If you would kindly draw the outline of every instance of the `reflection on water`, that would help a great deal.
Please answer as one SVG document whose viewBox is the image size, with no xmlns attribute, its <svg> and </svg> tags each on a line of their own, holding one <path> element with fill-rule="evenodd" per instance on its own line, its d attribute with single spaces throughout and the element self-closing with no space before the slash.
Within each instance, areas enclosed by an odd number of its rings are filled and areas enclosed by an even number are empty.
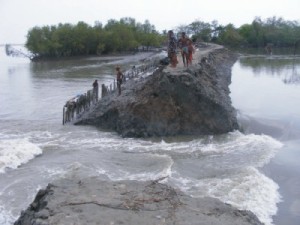
<svg viewBox="0 0 300 225">
<path fill-rule="evenodd" d="M 267 175 L 279 185 L 279 191 L 282 197 L 282 202 L 278 204 L 278 210 L 277 215 L 273 217 L 273 224 L 278 225 L 298 225 L 300 213 L 299 209 L 300 195 L 299 189 L 300 179 L 299 167 L 300 155 L 299 151 L 300 147 L 300 112 L 299 99 L 300 93 L 299 78 L 300 56 L 280 56 L 258 56 L 244 57 L 240 58 L 233 68 L 232 72 L 231 97 L 234 107 L 239 111 L 240 121 L 246 133 L 267 134 L 283 142 L 283 147 L 263 170 Z"/>
<path fill-rule="evenodd" d="M 300 57 L 278 56 L 271 56 L 265 57 L 242 57 L 240 60 L 241 67 L 247 68 L 251 68 L 253 72 L 257 76 L 264 74 L 280 77 L 282 81 L 286 84 L 300 84 Z"/>
<path fill-rule="evenodd" d="M 257 56 L 259 57 L 250 56 L 252 57 L 241 57 L 232 69 L 232 83 L 230 87 L 232 93 L 231 97 L 234 107 L 240 111 L 245 113 L 249 116 L 257 118 L 264 118 L 264 119 L 284 122 L 289 127 L 298 127 L 300 123 L 300 109 L 299 102 L 300 90 L 298 81 L 300 77 L 299 73 L 300 69 L 300 57 L 274 56 L 268 57 Z M 280 125 L 280 127 L 284 127 L 284 125 Z"/>
</svg>

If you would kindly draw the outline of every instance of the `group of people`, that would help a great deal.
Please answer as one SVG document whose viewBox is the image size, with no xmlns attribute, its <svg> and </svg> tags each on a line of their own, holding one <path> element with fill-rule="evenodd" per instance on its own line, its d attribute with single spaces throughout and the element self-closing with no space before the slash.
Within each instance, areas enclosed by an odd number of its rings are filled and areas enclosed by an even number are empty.
<svg viewBox="0 0 300 225">
<path fill-rule="evenodd" d="M 181 32 L 181 36 L 178 42 L 172 30 L 171 30 L 169 31 L 168 32 L 168 56 L 170 60 L 171 67 L 176 67 L 178 63 L 177 56 L 177 48 L 179 48 L 181 52 L 183 63 L 185 67 L 188 67 L 188 65 L 192 64 L 193 54 L 195 51 L 192 40 L 191 40 L 187 37 L 185 32 Z M 124 78 L 124 76 L 119 66 L 117 66 L 116 69 L 117 86 L 118 90 L 118 95 L 121 95 L 121 85 Z M 93 83 L 93 94 L 96 100 L 97 102 L 98 100 L 98 82 L 96 79 Z"/>
<path fill-rule="evenodd" d="M 118 95 L 121 95 L 121 85 L 124 78 L 124 76 L 119 66 L 117 66 L 116 69 L 117 85 L 118 91 Z M 93 85 L 93 92 L 94 98 L 97 102 L 98 100 L 98 89 L 99 91 L 98 83 L 97 79 L 93 82 L 92 87 Z"/>
<path fill-rule="evenodd" d="M 177 56 L 177 48 L 181 49 L 180 50 L 184 66 L 187 67 L 192 64 L 193 56 L 193 54 L 195 51 L 192 40 L 187 37 L 185 32 L 181 32 L 181 37 L 177 40 L 173 31 L 169 29 L 168 34 L 168 56 L 170 60 L 171 67 L 176 67 L 178 63 Z"/>
</svg>

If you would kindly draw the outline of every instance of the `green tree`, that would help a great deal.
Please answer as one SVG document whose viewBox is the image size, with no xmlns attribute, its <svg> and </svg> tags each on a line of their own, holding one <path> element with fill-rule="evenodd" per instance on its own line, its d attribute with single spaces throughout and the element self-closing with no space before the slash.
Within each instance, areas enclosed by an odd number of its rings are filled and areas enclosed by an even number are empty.
<svg viewBox="0 0 300 225">
<path fill-rule="evenodd" d="M 112 51 L 115 52 L 126 51 L 134 49 L 138 46 L 138 43 L 135 38 L 134 31 L 134 30 L 131 24 L 126 23 L 124 19 L 119 22 L 115 20 L 110 20 L 106 26 L 105 25 L 105 29 L 107 33 L 105 41 L 106 43 L 106 47 L 105 51 L 108 52 Z"/>
<path fill-rule="evenodd" d="M 45 55 L 49 52 L 50 42 L 50 32 L 49 27 L 43 27 L 41 28 L 37 27 L 33 27 L 29 32 L 27 36 L 27 41 L 25 45 L 32 53 L 36 54 Z"/>
<path fill-rule="evenodd" d="M 211 41 L 211 37 L 212 32 L 211 25 L 208 23 L 206 23 L 198 20 L 193 22 L 189 25 L 188 24 L 189 33 L 193 34 L 194 38 L 207 42 Z"/>
<path fill-rule="evenodd" d="M 237 29 L 235 28 L 233 24 L 228 24 L 228 25 L 224 27 L 223 31 L 220 33 L 219 38 L 218 40 L 220 44 L 226 45 L 232 47 L 236 47 L 240 46 L 243 40 L 242 36 L 238 33 Z"/>
<path fill-rule="evenodd" d="M 149 21 L 147 20 L 143 23 L 145 24 L 137 24 L 136 35 L 137 42 L 141 45 L 146 47 L 147 51 L 152 45 L 152 47 L 156 47 L 160 45 L 162 43 L 163 39 L 161 35 L 155 30 L 155 26 L 151 25 Z"/>
</svg>

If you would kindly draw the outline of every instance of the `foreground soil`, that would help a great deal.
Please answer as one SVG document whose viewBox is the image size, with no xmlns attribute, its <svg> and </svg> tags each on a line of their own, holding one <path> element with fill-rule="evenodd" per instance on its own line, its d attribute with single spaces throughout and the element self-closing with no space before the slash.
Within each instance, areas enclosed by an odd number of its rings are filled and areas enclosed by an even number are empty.
<svg viewBox="0 0 300 225">
<path fill-rule="evenodd" d="M 96 178 L 74 179 L 70 180 L 66 179 L 60 180 L 48 186 L 45 190 L 40 190 L 34 201 L 15 223 L 15 225 L 27 225 L 32 224 L 47 225 L 68 224 L 85 225 L 97 225 L 95 224 L 112 225 L 122 224 L 131 225 L 157 225 L 161 224 L 170 225 L 252 225 L 261 225 L 255 215 L 248 211 L 240 211 L 227 204 L 225 204 L 216 199 L 210 198 L 193 198 L 186 195 L 179 191 L 159 182 L 165 179 L 144 182 L 138 181 L 121 181 L 115 182 L 102 180 Z"/>
</svg>

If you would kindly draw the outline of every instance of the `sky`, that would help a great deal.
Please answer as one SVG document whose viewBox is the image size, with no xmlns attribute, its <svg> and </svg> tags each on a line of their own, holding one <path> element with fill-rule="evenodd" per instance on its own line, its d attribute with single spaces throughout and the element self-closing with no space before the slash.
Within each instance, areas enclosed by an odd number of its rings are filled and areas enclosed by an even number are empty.
<svg viewBox="0 0 300 225">
<path fill-rule="evenodd" d="M 300 22 L 300 0 L 0 0 L 0 44 L 20 44 L 25 43 L 27 34 L 30 29 L 36 26 L 57 25 L 60 23 L 66 23 L 77 24 L 80 20 L 93 26 L 96 20 L 105 25 L 109 19 L 114 19 L 119 20 L 120 18 L 129 17 L 133 18 L 138 22 L 144 23 L 147 19 L 159 31 L 173 29 L 181 25 L 187 25 L 197 20 L 208 22 L 217 20 L 219 24 L 224 25 L 231 23 L 238 27 L 244 24 L 250 24 L 257 16 L 264 20 L 264 19 L 275 16 L 280 17 L 286 20 L 295 20 Z"/>
</svg>

